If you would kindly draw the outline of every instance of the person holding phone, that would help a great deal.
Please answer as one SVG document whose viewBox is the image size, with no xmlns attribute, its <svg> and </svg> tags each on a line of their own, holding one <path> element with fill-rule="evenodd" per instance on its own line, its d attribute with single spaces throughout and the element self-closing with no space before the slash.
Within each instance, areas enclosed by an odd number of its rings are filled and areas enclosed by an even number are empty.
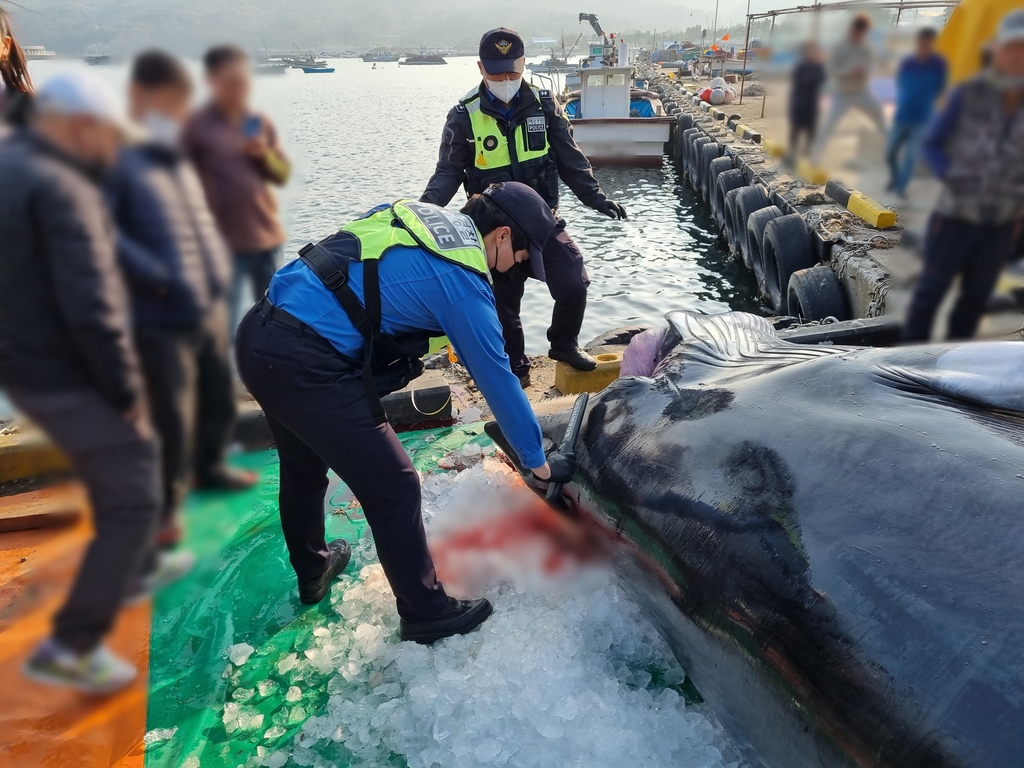
<svg viewBox="0 0 1024 768">
<path fill-rule="evenodd" d="M 219 46 L 209 50 L 203 59 L 211 95 L 210 101 L 193 115 L 185 129 L 184 144 L 199 173 L 208 202 L 220 229 L 233 254 L 234 272 L 229 293 L 230 323 L 232 331 L 237 324 L 243 284 L 247 279 L 251 283 L 253 302 L 263 296 L 280 261 L 285 235 L 279 219 L 277 201 L 271 186 L 282 186 L 288 180 L 290 165 L 280 147 L 276 130 L 268 117 L 251 111 L 248 103 L 251 84 L 251 69 L 247 54 L 233 46 Z"/>
</svg>

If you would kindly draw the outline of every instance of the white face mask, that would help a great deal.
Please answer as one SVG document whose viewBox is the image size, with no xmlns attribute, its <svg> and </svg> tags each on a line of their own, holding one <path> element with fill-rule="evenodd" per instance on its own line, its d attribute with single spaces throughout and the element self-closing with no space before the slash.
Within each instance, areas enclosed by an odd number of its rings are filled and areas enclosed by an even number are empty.
<svg viewBox="0 0 1024 768">
<path fill-rule="evenodd" d="M 156 111 L 149 111 L 143 116 L 142 123 L 151 139 L 160 144 L 169 147 L 174 147 L 178 145 L 182 127 L 180 123 Z"/>
<path fill-rule="evenodd" d="M 520 90 L 522 79 L 522 75 L 515 78 L 503 81 L 495 81 L 485 78 L 485 82 L 488 89 L 498 100 L 504 103 L 510 102 Z"/>
</svg>

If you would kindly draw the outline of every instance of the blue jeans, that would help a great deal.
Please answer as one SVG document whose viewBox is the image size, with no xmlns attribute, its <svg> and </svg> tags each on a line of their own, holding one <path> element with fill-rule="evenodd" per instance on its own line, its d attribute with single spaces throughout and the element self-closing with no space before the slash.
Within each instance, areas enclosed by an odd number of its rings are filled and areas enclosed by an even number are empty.
<svg viewBox="0 0 1024 768">
<path fill-rule="evenodd" d="M 261 298 L 267 290 L 274 274 L 280 265 L 283 249 L 283 244 L 267 250 L 234 252 L 233 257 L 233 276 L 228 298 L 230 311 L 230 328 L 233 335 L 244 309 L 240 311 L 243 284 L 248 277 L 252 287 L 252 301 L 246 303 L 245 310 Z"/>
<path fill-rule="evenodd" d="M 917 165 L 921 148 L 928 126 L 927 122 L 916 123 L 894 122 L 889 135 L 886 152 L 893 187 L 896 192 L 903 195 L 906 191 Z"/>
</svg>

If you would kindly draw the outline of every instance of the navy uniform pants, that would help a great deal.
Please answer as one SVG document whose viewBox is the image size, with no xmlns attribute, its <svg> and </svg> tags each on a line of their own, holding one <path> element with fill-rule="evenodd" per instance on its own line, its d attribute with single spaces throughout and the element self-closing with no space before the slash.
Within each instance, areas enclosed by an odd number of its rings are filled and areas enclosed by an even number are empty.
<svg viewBox="0 0 1024 768">
<path fill-rule="evenodd" d="M 1010 223 L 999 225 L 974 223 L 934 214 L 929 223 L 924 252 L 924 267 L 914 293 L 903 334 L 904 341 L 927 341 L 930 337 L 935 314 L 954 279 L 959 275 L 961 279 L 960 294 L 949 322 L 948 339 L 969 339 L 974 336 L 985 308 L 1005 263 L 1010 259 L 1013 248 L 1014 225 Z"/>
<path fill-rule="evenodd" d="M 546 243 L 543 254 L 547 286 L 555 304 L 547 337 L 553 349 L 570 350 L 576 348 L 585 313 L 589 281 L 580 249 L 566 232 L 564 219 L 559 218 L 555 231 Z M 524 376 L 530 369 L 530 362 L 525 352 L 525 341 L 520 313 L 526 278 L 524 271 L 518 271 L 507 283 L 495 287 L 494 292 L 498 316 L 502 327 L 506 350 L 512 371 L 518 376 Z"/>
<path fill-rule="evenodd" d="M 434 618 L 447 606 L 447 596 L 436 577 L 423 526 L 419 477 L 390 424 L 374 424 L 359 373 L 324 339 L 299 322 L 295 328 L 265 316 L 270 303 L 264 300 L 248 311 L 236 332 L 236 358 L 240 378 L 264 411 L 280 457 L 280 518 L 291 563 L 300 582 L 316 579 L 326 571 L 329 555 L 325 538 L 325 496 L 328 485 L 328 468 L 333 469 L 359 500 L 373 536 L 380 561 L 395 596 L 400 617 L 410 620 Z"/>
</svg>

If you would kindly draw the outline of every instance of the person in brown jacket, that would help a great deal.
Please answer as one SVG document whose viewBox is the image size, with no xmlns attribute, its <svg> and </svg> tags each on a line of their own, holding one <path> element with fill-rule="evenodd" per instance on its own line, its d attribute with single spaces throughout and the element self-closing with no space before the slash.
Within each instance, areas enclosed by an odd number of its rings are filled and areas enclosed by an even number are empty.
<svg viewBox="0 0 1024 768">
<path fill-rule="evenodd" d="M 281 186 L 287 181 L 291 166 L 281 149 L 275 127 L 265 115 L 252 111 L 248 104 L 251 82 L 251 67 L 246 53 L 233 46 L 219 46 L 209 50 L 203 58 L 211 100 L 192 116 L 185 129 L 184 144 L 199 173 L 208 203 L 233 255 L 234 273 L 229 294 L 232 331 L 237 324 L 242 283 L 249 278 L 254 302 L 263 296 L 280 262 L 285 235 L 278 216 L 277 201 L 271 185 Z"/>
</svg>

